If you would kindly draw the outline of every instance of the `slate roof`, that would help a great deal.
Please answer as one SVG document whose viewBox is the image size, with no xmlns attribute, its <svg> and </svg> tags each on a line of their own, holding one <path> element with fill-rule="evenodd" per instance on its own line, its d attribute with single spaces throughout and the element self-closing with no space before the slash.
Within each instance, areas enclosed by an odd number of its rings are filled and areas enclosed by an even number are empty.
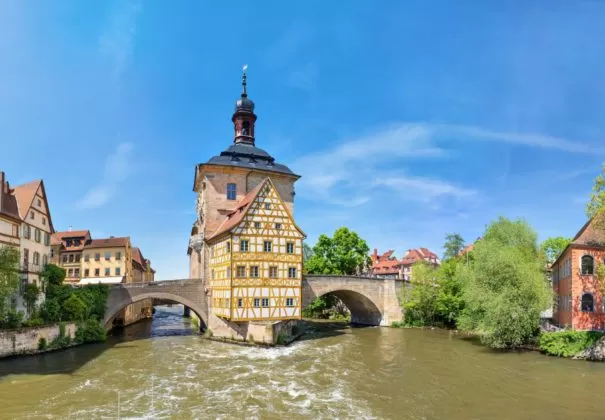
<svg viewBox="0 0 605 420">
<path fill-rule="evenodd" d="M 290 175 L 300 177 L 294 173 L 285 165 L 276 163 L 274 158 L 265 151 L 251 144 L 240 143 L 232 145 L 218 156 L 213 157 L 205 164 L 210 165 L 232 166 L 245 168 L 262 170 Z"/>
</svg>

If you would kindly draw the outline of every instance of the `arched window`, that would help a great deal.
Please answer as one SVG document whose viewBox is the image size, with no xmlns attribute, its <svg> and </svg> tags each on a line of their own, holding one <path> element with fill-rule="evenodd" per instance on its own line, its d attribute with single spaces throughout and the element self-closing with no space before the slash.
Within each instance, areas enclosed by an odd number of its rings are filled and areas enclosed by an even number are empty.
<svg viewBox="0 0 605 420">
<path fill-rule="evenodd" d="M 594 274 L 594 259 L 592 256 L 588 255 L 584 255 L 581 259 L 581 274 L 584 275 L 590 275 Z"/>
<path fill-rule="evenodd" d="M 581 300 L 581 311 L 584 312 L 594 312 L 594 300 L 593 295 L 589 293 L 586 293 L 582 295 Z"/>
<path fill-rule="evenodd" d="M 242 132 L 241 130 L 242 135 L 249 135 L 250 129 L 250 125 L 249 121 L 244 121 L 242 124 Z"/>
</svg>

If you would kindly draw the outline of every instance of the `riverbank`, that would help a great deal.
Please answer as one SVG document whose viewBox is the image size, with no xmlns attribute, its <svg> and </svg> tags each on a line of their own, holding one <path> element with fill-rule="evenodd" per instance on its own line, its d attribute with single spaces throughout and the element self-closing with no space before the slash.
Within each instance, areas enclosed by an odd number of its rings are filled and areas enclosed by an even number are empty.
<svg viewBox="0 0 605 420">
<path fill-rule="evenodd" d="M 60 324 L 55 324 L 37 327 L 23 327 L 18 329 L 8 330 L 0 330 L 0 358 L 34 355 L 57 350 L 75 345 L 77 326 L 75 323 L 70 323 Z"/>
</svg>

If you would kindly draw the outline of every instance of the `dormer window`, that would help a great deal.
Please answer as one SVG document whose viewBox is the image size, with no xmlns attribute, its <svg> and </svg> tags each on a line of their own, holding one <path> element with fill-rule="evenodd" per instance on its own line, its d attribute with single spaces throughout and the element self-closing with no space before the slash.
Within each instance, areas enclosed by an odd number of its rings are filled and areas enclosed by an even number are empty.
<svg viewBox="0 0 605 420">
<path fill-rule="evenodd" d="M 234 183 L 228 183 L 227 186 L 227 199 L 230 200 L 236 200 L 236 184 Z"/>
</svg>

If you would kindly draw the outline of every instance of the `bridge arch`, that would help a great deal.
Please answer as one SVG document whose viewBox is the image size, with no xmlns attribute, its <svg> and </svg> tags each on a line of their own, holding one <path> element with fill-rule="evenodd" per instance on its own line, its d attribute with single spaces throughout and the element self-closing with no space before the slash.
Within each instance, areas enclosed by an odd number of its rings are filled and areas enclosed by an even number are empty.
<svg viewBox="0 0 605 420">
<path fill-rule="evenodd" d="M 111 288 L 104 317 L 103 324 L 106 328 L 110 328 L 115 317 L 128 305 L 147 299 L 156 299 L 174 302 L 185 306 L 195 313 L 200 320 L 202 326 L 206 326 L 208 319 L 208 311 L 207 300 L 204 291 L 204 283 L 199 281 L 169 281 L 138 284 L 134 283 L 115 286 Z"/>
<path fill-rule="evenodd" d="M 393 279 L 368 278 L 353 276 L 305 275 L 303 281 L 303 309 L 309 305 L 315 298 L 330 294 L 339 298 L 351 313 L 351 323 L 366 325 L 389 325 L 394 321 L 402 320 L 402 312 L 397 297 L 397 287 Z"/>
</svg>

